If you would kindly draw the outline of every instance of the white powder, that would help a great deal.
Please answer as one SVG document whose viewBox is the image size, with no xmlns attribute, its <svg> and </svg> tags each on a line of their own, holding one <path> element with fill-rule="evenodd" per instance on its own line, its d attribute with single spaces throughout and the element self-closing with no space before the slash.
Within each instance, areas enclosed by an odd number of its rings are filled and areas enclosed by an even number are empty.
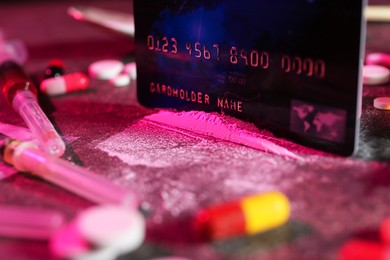
<svg viewBox="0 0 390 260">
<path fill-rule="evenodd" d="M 269 140 L 273 138 L 272 134 L 266 130 L 260 131 L 252 124 L 243 122 L 243 121 L 226 116 L 222 116 L 216 113 L 208 113 L 196 111 L 184 112 L 176 113 L 178 112 L 163 111 L 145 117 L 144 120 L 178 128 L 197 133 L 198 134 L 209 136 L 256 149 L 285 157 L 300 160 L 302 160 L 302 157 Z"/>
</svg>

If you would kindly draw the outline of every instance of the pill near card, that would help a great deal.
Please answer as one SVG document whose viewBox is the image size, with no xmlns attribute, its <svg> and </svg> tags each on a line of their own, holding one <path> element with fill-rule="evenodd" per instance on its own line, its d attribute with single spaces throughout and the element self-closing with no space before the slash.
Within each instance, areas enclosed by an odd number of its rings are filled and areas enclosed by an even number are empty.
<svg viewBox="0 0 390 260">
<path fill-rule="evenodd" d="M 390 110 L 390 97 L 377 97 L 379 98 L 375 98 L 373 103 L 374 107 L 380 110 Z"/>
<path fill-rule="evenodd" d="M 145 233 L 145 225 L 143 216 L 136 210 L 114 205 L 101 205 L 103 206 L 94 207 L 81 212 L 76 221 L 76 223 L 83 237 L 93 245 L 99 247 L 108 247 L 117 250 L 121 253 L 127 253 L 133 251 L 141 245 L 144 239 Z"/>
<path fill-rule="evenodd" d="M 51 96 L 60 95 L 72 92 L 83 90 L 89 87 L 89 80 L 88 76 L 81 72 L 77 72 L 62 76 L 51 78 L 46 79 L 41 82 L 40 87 L 41 92 L 47 95 Z"/>
<path fill-rule="evenodd" d="M 125 74 L 120 74 L 115 77 L 109 80 L 111 84 L 117 87 L 123 87 L 127 86 L 131 83 L 131 79 L 129 75 Z"/>
<path fill-rule="evenodd" d="M 366 64 L 369 65 L 380 65 L 385 67 L 390 68 L 390 54 L 384 53 L 371 53 L 366 56 Z"/>
<path fill-rule="evenodd" d="M 124 63 L 118 60 L 101 60 L 99 61 L 93 62 L 93 63 L 89 65 L 88 69 L 89 75 L 93 78 L 95 78 L 103 80 L 107 80 L 111 79 L 115 77 L 121 73 L 124 67 Z"/>
<path fill-rule="evenodd" d="M 369 85 L 379 85 L 388 83 L 390 80 L 390 71 L 388 68 L 378 65 L 365 65 L 363 68 L 363 83 Z"/>
</svg>

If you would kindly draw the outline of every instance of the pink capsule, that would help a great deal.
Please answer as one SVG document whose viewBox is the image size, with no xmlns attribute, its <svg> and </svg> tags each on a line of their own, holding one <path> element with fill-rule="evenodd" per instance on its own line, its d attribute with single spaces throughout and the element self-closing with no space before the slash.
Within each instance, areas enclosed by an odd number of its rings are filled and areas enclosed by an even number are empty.
<svg viewBox="0 0 390 260">
<path fill-rule="evenodd" d="M 390 68 L 390 54 L 382 53 L 371 53 L 366 56 L 366 64 L 369 65 L 380 65 L 385 67 Z"/>
<path fill-rule="evenodd" d="M 87 75 L 83 73 L 77 72 L 76 73 L 68 74 L 63 76 L 51 78 L 46 79 L 41 82 L 40 86 L 40 90 L 45 94 L 51 96 L 59 95 L 77 91 L 86 89 L 89 84 L 89 79 Z"/>
</svg>

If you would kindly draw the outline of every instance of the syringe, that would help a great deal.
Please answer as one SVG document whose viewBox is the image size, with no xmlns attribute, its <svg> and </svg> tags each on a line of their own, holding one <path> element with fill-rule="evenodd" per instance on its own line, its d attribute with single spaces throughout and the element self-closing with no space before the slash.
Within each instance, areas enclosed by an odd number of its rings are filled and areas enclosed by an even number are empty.
<svg viewBox="0 0 390 260">
<path fill-rule="evenodd" d="M 37 100 L 37 90 L 33 83 L 26 75 L 18 64 L 12 61 L 6 61 L 0 65 L 0 86 L 8 104 L 13 107 L 15 111 L 19 113 L 26 123 L 33 134 L 37 139 L 42 149 L 51 154 L 59 157 L 65 152 L 65 144 L 49 120 L 40 107 Z"/>
<path fill-rule="evenodd" d="M 6 139 L 0 147 L 0 156 L 5 162 L 12 165 L 18 170 L 32 173 L 42 178 L 95 203 L 102 204 L 117 204 L 132 208 L 138 208 L 139 202 L 135 194 L 113 183 L 109 180 L 90 171 L 67 161 L 48 154 L 41 151 L 31 142 L 22 142 L 11 139 Z"/>
</svg>

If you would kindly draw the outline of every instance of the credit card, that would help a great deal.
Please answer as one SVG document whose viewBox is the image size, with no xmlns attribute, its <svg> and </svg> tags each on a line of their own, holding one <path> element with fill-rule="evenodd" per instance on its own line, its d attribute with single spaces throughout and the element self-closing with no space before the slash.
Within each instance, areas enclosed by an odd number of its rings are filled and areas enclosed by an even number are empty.
<svg viewBox="0 0 390 260">
<path fill-rule="evenodd" d="M 137 72 L 137 93 L 139 101 L 143 106 L 161 108 L 174 108 L 180 110 L 216 111 L 251 122 L 260 128 L 267 128 L 277 135 L 311 147 L 338 154 L 349 155 L 353 153 L 357 142 L 361 102 L 361 71 L 365 34 L 363 12 L 365 1 L 349 0 L 207 0 L 134 0 L 135 32 Z"/>
</svg>

